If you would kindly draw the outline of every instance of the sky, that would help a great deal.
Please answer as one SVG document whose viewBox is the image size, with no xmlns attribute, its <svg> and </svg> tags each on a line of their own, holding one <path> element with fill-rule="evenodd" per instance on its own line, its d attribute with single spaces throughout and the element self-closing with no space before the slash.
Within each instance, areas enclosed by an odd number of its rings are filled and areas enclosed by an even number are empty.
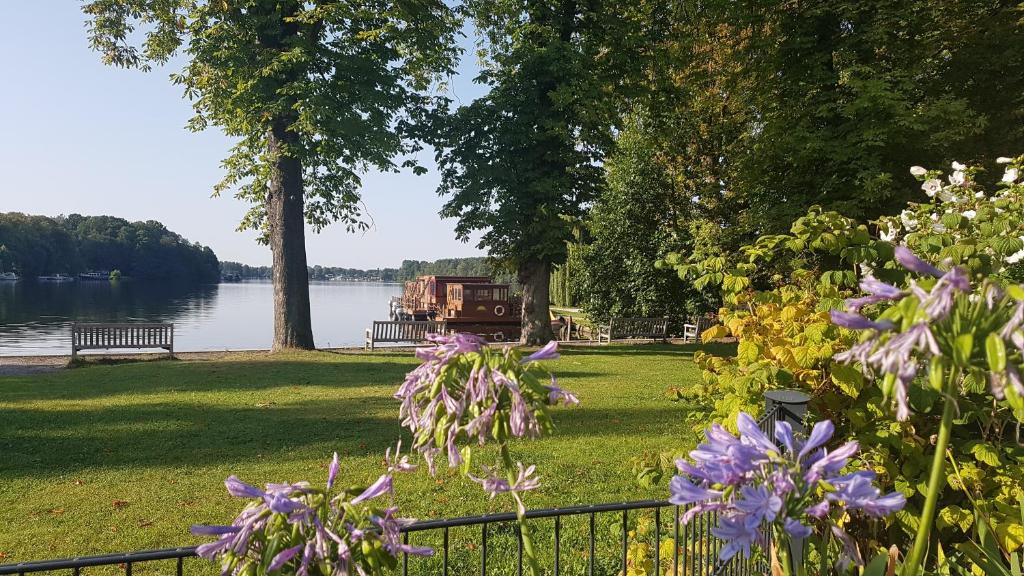
<svg viewBox="0 0 1024 576">
<path fill-rule="evenodd" d="M 0 109 L 5 114 L 0 129 L 0 210 L 55 216 L 61 214 L 110 215 L 132 220 L 157 220 L 189 240 L 210 246 L 221 259 L 268 266 L 271 261 L 270 249 L 257 243 L 253 232 L 235 230 L 248 205 L 228 194 L 211 199 L 212 186 L 221 179 L 220 165 L 232 142 L 215 128 L 197 134 L 184 129 L 193 109 L 167 77 L 178 69 L 171 65 L 147 73 L 104 66 L 99 55 L 88 48 L 84 18 L 78 0 L 0 0 L 0 21 L 8 24 L 0 38 Z M 397 267 L 403 259 L 425 260 L 482 255 L 474 239 L 465 244 L 454 237 L 454 220 L 443 220 L 437 215 L 443 201 L 435 193 L 438 177 L 430 148 L 416 156 L 420 163 L 431 170 L 427 175 L 370 173 L 363 175 L 362 195 L 375 227 L 365 232 L 347 233 L 342 226 L 332 226 L 317 234 L 307 230 L 307 257 L 309 264 L 361 268 Z M 473 50 L 468 50 L 450 89 L 456 101 L 468 101 L 482 94 L 482 88 L 470 82 L 476 72 Z"/>
</svg>

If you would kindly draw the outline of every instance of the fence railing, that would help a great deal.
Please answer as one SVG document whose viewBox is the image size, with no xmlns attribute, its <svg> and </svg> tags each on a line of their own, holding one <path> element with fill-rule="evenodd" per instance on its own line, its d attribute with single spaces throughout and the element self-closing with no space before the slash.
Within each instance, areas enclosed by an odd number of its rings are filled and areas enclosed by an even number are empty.
<svg viewBox="0 0 1024 576">
<path fill-rule="evenodd" d="M 540 558 L 546 570 L 557 576 L 563 573 L 567 552 L 563 541 L 568 519 L 585 520 L 585 575 L 608 574 L 608 568 L 616 567 L 626 575 L 630 564 L 630 548 L 647 540 L 657 575 L 690 576 L 761 576 L 771 573 L 765 551 L 748 558 L 737 556 L 724 563 L 717 561 L 723 544 L 710 530 L 717 524 L 717 513 L 700 514 L 685 524 L 679 519 L 690 507 L 674 505 L 666 501 L 648 501 L 588 505 L 526 511 L 534 534 L 550 534 L 551 545 L 546 556 Z M 416 573 L 436 575 L 477 573 L 487 576 L 493 563 L 494 537 L 501 536 L 502 543 L 518 542 L 513 561 L 501 564 L 502 574 L 512 569 L 520 576 L 524 569 L 523 547 L 514 512 L 446 519 L 418 521 L 402 529 L 404 543 L 431 544 L 437 553 L 431 558 L 402 556 L 400 566 L 403 576 Z M 105 566 L 114 567 L 128 576 L 141 564 L 149 567 L 161 562 L 159 573 L 185 574 L 186 563 L 206 562 L 196 557 L 195 546 L 0 565 L 0 575 L 21 575 L 45 572 L 68 571 L 74 576 L 80 576 L 85 568 Z M 808 398 L 800 392 L 773 391 L 766 393 L 765 412 L 759 421 L 761 429 L 771 435 L 776 421 L 787 420 L 796 431 L 802 431 Z M 479 557 L 476 567 L 469 571 L 462 563 L 455 569 L 452 565 L 452 530 L 479 529 L 479 539 L 471 547 Z M 618 515 L 617 559 L 598 558 L 598 541 L 606 548 L 609 542 L 599 537 L 597 519 Z M 635 526 L 643 514 L 653 518 L 653 529 L 647 537 L 641 537 L 638 530 L 630 530 L 631 518 Z M 669 559 L 662 558 L 660 551 L 666 538 L 671 542 L 673 551 Z M 538 531 L 545 525 L 550 526 L 551 533 Z M 580 551 L 576 550 L 573 558 L 578 560 Z"/>
</svg>

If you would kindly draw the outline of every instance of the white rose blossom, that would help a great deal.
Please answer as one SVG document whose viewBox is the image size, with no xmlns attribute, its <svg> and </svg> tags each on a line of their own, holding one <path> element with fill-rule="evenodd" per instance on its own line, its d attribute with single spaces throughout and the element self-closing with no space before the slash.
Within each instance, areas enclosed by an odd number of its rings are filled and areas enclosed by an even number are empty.
<svg viewBox="0 0 1024 576">
<path fill-rule="evenodd" d="M 1007 183 L 1014 183 L 1019 176 L 1019 172 L 1017 168 L 1007 168 L 1002 178 L 1002 182 Z"/>
<path fill-rule="evenodd" d="M 974 210 L 967 210 L 962 213 L 964 217 L 970 220 L 975 218 L 977 214 L 978 213 Z"/>
<path fill-rule="evenodd" d="M 956 186 L 961 186 L 965 184 L 966 178 L 964 172 L 960 170 L 957 170 L 950 175 L 949 178 L 950 183 Z"/>
<path fill-rule="evenodd" d="M 962 171 L 966 169 L 965 165 L 957 161 L 953 161 L 951 165 L 952 168 L 956 171 Z"/>
<path fill-rule="evenodd" d="M 914 176 L 923 176 L 927 174 L 927 170 L 920 166 L 914 166 L 910 168 L 910 173 Z"/>
<path fill-rule="evenodd" d="M 996 159 L 996 163 L 1001 164 L 1008 164 L 1014 161 L 1012 160 L 1014 159 L 1007 157 L 999 157 Z"/>
</svg>

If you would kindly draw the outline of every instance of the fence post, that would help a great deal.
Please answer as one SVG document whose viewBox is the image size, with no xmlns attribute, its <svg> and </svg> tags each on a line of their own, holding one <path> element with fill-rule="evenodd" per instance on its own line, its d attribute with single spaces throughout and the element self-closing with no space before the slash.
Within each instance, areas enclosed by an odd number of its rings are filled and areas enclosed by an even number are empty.
<svg viewBox="0 0 1024 576">
<path fill-rule="evenodd" d="M 781 389 L 779 390 L 769 390 L 764 393 L 765 401 L 765 413 L 769 414 L 777 410 L 776 420 L 785 421 L 790 424 L 794 432 L 801 434 L 806 432 L 804 422 L 810 398 L 806 393 L 798 390 Z"/>
<path fill-rule="evenodd" d="M 794 433 L 799 434 L 806 434 L 805 419 L 810 398 L 807 394 L 799 390 L 785 389 L 769 390 L 764 393 L 765 401 L 765 414 L 775 413 L 775 421 L 784 421 L 790 424 Z M 796 563 L 803 561 L 803 539 L 795 539 L 790 542 L 790 561 Z M 795 571 L 795 565 L 790 568 Z M 768 433 L 771 436 L 773 430 Z"/>
</svg>

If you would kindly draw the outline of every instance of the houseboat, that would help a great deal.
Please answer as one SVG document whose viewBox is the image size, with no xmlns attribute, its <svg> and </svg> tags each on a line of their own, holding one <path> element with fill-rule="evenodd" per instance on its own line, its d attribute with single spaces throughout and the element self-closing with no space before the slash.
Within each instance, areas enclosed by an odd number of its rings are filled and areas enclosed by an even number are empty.
<svg viewBox="0 0 1024 576">
<path fill-rule="evenodd" d="M 110 281 L 110 271 L 90 271 L 88 272 L 83 272 L 78 274 L 79 280 L 86 281 Z"/>
<path fill-rule="evenodd" d="M 406 282 L 401 300 L 391 302 L 391 315 L 393 319 L 445 321 L 448 331 L 475 333 L 495 341 L 515 340 L 519 338 L 521 326 L 521 305 L 519 299 L 511 294 L 510 285 L 494 283 L 491 278 L 482 276 L 432 276 L 421 276 L 415 280 Z"/>
</svg>

